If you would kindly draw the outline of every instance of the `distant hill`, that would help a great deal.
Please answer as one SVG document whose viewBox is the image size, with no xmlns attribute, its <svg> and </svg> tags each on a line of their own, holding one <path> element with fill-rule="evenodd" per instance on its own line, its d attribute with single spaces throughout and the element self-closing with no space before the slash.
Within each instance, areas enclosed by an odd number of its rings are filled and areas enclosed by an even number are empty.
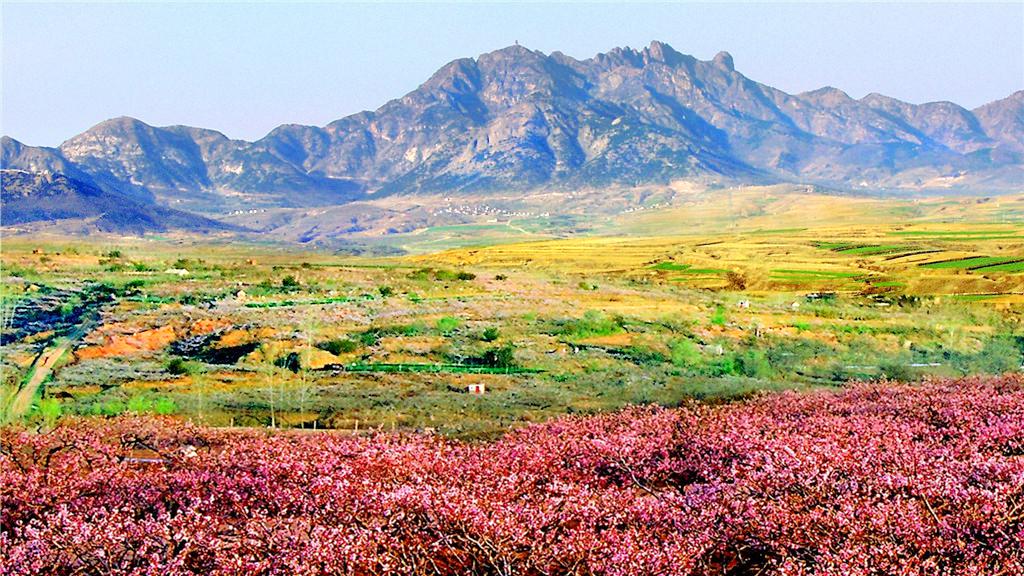
<svg viewBox="0 0 1024 576">
<path fill-rule="evenodd" d="M 241 229 L 205 217 L 148 203 L 99 188 L 95 185 L 58 174 L 36 173 L 17 170 L 0 170 L 0 225 L 8 229 L 43 224 L 62 224 L 75 231 L 94 231 L 124 234 L 138 234 L 176 230 L 205 233 Z"/>
<path fill-rule="evenodd" d="M 232 140 L 216 131 L 178 126 L 158 128 L 128 117 L 109 120 L 65 141 L 59 148 L 34 148 L 3 138 L 3 167 L 60 173 L 138 197 L 202 210 L 339 205 L 371 195 L 422 193 L 458 194 L 654 184 L 683 179 L 725 183 L 797 182 L 866 190 L 979 189 L 1017 189 L 1024 184 L 1024 91 L 971 111 L 948 101 L 914 105 L 875 93 L 858 100 L 833 87 L 793 95 L 749 79 L 736 70 L 732 57 L 724 51 L 706 62 L 684 54 L 659 41 L 643 49 L 619 48 L 581 61 L 557 52 L 547 55 L 518 45 L 446 64 L 416 90 L 373 111 L 352 115 L 321 127 L 283 124 L 256 142 Z"/>
</svg>

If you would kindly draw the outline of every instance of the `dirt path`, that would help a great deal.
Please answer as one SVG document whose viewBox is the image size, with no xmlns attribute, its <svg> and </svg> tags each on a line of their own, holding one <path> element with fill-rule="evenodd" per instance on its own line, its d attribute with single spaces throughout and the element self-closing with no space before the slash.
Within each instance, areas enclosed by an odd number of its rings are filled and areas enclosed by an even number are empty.
<svg viewBox="0 0 1024 576">
<path fill-rule="evenodd" d="M 54 367 L 60 359 L 91 327 L 91 323 L 86 323 L 76 329 L 66 337 L 61 339 L 56 345 L 44 351 L 32 365 L 30 378 L 21 386 L 11 405 L 7 417 L 12 420 L 22 417 L 31 408 L 33 400 L 40 387 L 52 371 Z"/>
<path fill-rule="evenodd" d="M 521 227 L 513 225 L 511 220 L 505 223 L 507 228 L 517 231 L 525 235 L 533 235 L 534 233 L 528 231 Z"/>
</svg>

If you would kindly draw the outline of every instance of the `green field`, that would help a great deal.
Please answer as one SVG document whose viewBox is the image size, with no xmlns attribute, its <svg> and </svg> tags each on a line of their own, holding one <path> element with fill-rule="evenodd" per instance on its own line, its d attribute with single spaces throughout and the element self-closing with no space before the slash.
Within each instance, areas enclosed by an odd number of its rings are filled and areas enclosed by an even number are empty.
<svg viewBox="0 0 1024 576">
<path fill-rule="evenodd" d="M 1004 265 L 1017 264 L 1022 260 L 1005 257 L 974 256 L 960 259 L 946 260 L 926 263 L 919 265 L 925 268 L 940 269 L 964 269 L 973 270 L 987 268 Z"/>
<path fill-rule="evenodd" d="M 1017 261 L 1012 261 L 1004 263 L 986 265 L 975 269 L 981 272 L 1004 272 L 1017 273 L 1024 272 L 1024 260 L 1019 260 Z"/>
</svg>

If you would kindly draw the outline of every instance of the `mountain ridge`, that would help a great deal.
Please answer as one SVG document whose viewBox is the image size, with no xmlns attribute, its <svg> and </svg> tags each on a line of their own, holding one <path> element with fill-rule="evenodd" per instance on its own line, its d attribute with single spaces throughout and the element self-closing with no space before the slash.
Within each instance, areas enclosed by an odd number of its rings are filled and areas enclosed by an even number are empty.
<svg viewBox="0 0 1024 576">
<path fill-rule="evenodd" d="M 956 179 L 965 185 L 1015 189 L 1024 183 L 1024 90 L 969 111 L 949 101 L 914 105 L 876 93 L 856 100 L 838 88 L 827 87 L 792 95 L 737 73 L 732 55 L 722 51 L 706 62 L 680 52 L 658 40 L 643 49 L 617 48 L 581 61 L 558 52 L 547 54 L 517 45 L 446 63 L 416 89 L 375 109 L 343 117 L 322 127 L 283 123 L 256 141 L 234 140 L 215 130 L 184 126 L 155 127 L 133 118 L 122 117 L 104 121 L 54 148 L 30 147 L 4 136 L 3 167 L 65 174 L 142 199 L 214 212 L 242 206 L 304 206 L 335 205 L 375 195 L 417 193 L 475 193 L 667 183 L 681 178 L 724 183 L 800 182 L 872 189 L 923 190 L 935 179 Z"/>
<path fill-rule="evenodd" d="M 62 174 L 6 169 L 0 171 L 0 199 L 3 205 L 2 225 L 6 231 L 58 227 L 81 233 L 95 232 L 140 235 L 150 232 L 182 231 L 194 233 L 243 232 L 244 228 L 186 212 L 143 201 L 101 188 L 92 183 L 71 178 Z"/>
</svg>

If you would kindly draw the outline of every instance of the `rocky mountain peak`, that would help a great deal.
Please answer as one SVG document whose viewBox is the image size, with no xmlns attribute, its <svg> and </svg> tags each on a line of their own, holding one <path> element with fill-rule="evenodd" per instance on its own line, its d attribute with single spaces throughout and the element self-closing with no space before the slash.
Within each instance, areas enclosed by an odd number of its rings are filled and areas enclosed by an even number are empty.
<svg viewBox="0 0 1024 576">
<path fill-rule="evenodd" d="M 656 62 L 665 64 L 670 66 L 674 66 L 686 59 L 692 59 L 692 57 L 687 56 L 677 51 L 666 43 L 659 41 L 653 41 L 642 53 L 646 62 Z"/>
<path fill-rule="evenodd" d="M 801 93 L 798 95 L 801 99 L 827 106 L 838 106 L 854 101 L 847 93 L 840 89 L 830 86 L 826 86 L 821 88 Z"/>
<path fill-rule="evenodd" d="M 732 56 L 729 52 L 721 51 L 714 56 L 712 63 L 719 67 L 730 72 L 735 71 L 734 61 Z"/>
</svg>

